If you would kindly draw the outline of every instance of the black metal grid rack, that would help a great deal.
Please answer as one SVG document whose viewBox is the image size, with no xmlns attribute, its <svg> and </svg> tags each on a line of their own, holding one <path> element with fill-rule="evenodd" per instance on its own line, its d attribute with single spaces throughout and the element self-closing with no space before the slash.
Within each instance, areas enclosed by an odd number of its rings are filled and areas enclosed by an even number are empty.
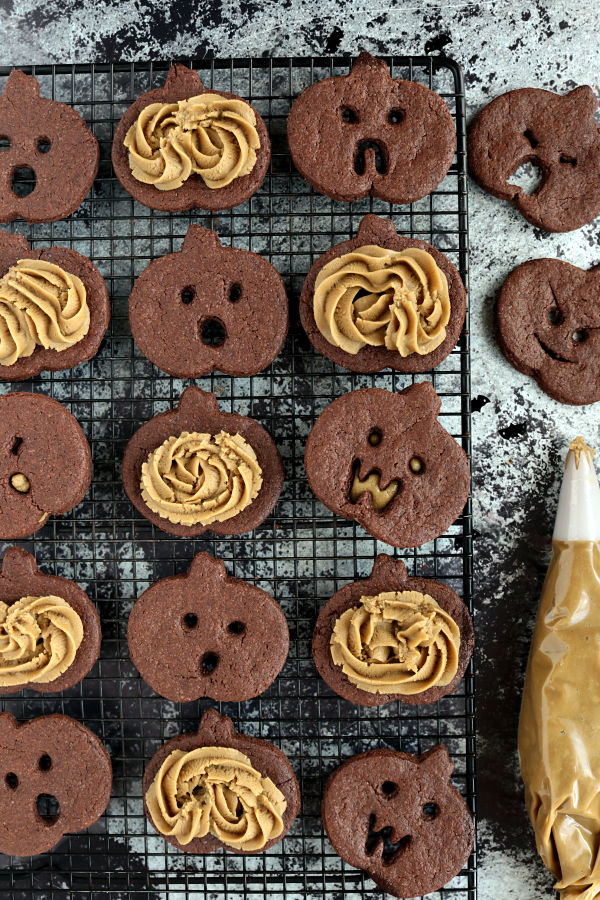
<svg viewBox="0 0 600 900">
<path fill-rule="evenodd" d="M 414 377 L 384 372 L 373 376 L 351 375 L 312 350 L 298 323 L 297 302 L 303 279 L 313 260 L 332 245 L 354 235 L 361 217 L 368 211 L 392 217 L 400 233 L 430 241 L 457 265 L 467 284 L 468 252 L 464 92 L 460 68 L 448 58 L 389 58 L 394 75 L 420 81 L 442 94 L 456 121 L 459 153 L 446 179 L 430 196 L 408 207 L 393 207 L 373 199 L 345 205 L 315 194 L 292 167 L 285 139 L 286 118 L 292 99 L 311 82 L 348 71 L 348 58 L 246 59 L 186 62 L 198 70 L 206 87 L 235 92 L 249 99 L 267 121 L 273 148 L 271 168 L 261 189 L 241 207 L 212 216 L 196 212 L 174 215 L 152 212 L 132 200 L 115 179 L 109 159 L 114 125 L 137 95 L 163 83 L 168 64 L 85 65 L 23 68 L 40 81 L 42 95 L 70 103 L 83 115 L 101 143 L 101 168 L 90 196 L 68 220 L 33 227 L 19 221 L 6 228 L 23 233 L 35 248 L 60 243 L 90 256 L 105 277 L 112 300 L 112 321 L 97 357 L 74 370 L 43 375 L 23 385 L 0 383 L 0 393 L 25 389 L 47 393 L 64 403 L 78 419 L 92 444 L 95 477 L 87 498 L 72 514 L 52 519 L 33 539 L 19 543 L 34 554 L 42 570 L 76 580 L 96 602 L 102 619 L 103 641 L 100 660 L 82 683 L 58 696 L 42 696 L 28 690 L 1 703 L 19 719 L 62 711 L 85 723 L 101 738 L 111 753 L 114 771 L 113 795 L 106 814 L 86 833 L 65 836 L 52 853 L 30 859 L 0 858 L 0 895 L 11 900 L 81 896 L 175 898 L 307 898 L 381 896 L 370 880 L 335 856 L 322 831 L 319 808 L 325 778 L 340 761 L 356 753 L 382 746 L 421 753 L 442 740 L 456 764 L 454 780 L 475 812 L 473 676 L 471 668 L 456 694 L 430 706 L 415 707 L 394 703 L 378 709 L 357 708 L 335 696 L 318 677 L 309 651 L 312 628 L 321 603 L 346 582 L 369 575 L 376 552 L 394 552 L 353 523 L 333 517 L 311 494 L 303 470 L 304 441 L 316 417 L 333 398 L 358 387 L 378 386 L 399 391 L 414 380 L 431 379 L 442 400 L 441 422 L 470 453 L 469 362 L 468 319 L 457 349 L 432 373 Z M 177 539 L 153 529 L 130 505 L 121 486 L 120 463 L 127 438 L 148 418 L 172 406 L 187 382 L 166 376 L 147 361 L 132 344 L 126 305 L 133 280 L 154 258 L 178 249 L 191 221 L 216 229 L 224 241 L 266 255 L 284 276 L 291 300 L 291 330 L 283 352 L 270 368 L 253 378 L 232 378 L 216 373 L 195 383 L 216 393 L 222 409 L 251 415 L 267 426 L 286 463 L 286 486 L 273 514 L 254 533 L 232 538 Z M 283 671 L 268 691 L 251 702 L 221 705 L 242 732 L 273 740 L 288 754 L 301 785 L 303 809 L 287 838 L 266 854 L 242 858 L 225 852 L 198 858 L 177 852 L 152 830 L 142 813 L 141 778 L 145 763 L 166 739 L 194 727 L 209 700 L 181 705 L 158 698 L 140 679 L 128 656 L 126 622 L 134 599 L 155 579 L 184 571 L 201 548 L 224 559 L 229 572 L 252 581 L 276 597 L 287 615 L 291 634 L 290 655 Z M 415 550 L 398 551 L 411 573 L 444 579 L 471 605 L 471 511 L 469 506 L 445 535 Z M 475 855 L 465 870 L 435 896 L 447 900 L 472 900 L 476 894 Z M 10 69 L 0 68 L 0 88 Z"/>
</svg>

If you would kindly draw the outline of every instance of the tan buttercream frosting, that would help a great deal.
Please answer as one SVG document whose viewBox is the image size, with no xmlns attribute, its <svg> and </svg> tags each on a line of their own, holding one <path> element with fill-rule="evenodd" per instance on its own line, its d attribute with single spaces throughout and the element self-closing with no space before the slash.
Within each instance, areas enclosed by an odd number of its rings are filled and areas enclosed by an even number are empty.
<svg viewBox="0 0 600 900">
<path fill-rule="evenodd" d="M 79 614 L 62 598 L 52 595 L 39 597 L 31 596 L 24 597 L 10 605 L 0 601 L 0 686 L 9 687 L 32 683 L 46 683 L 54 681 L 67 670 L 72 663 L 83 638 L 83 626 Z"/>
<path fill-rule="evenodd" d="M 242 100 L 211 93 L 205 93 L 173 103 L 154 103 L 144 108 L 128 131 L 123 143 L 129 152 L 129 163 L 133 178 L 167 192 L 180 187 L 193 174 L 199 175 L 210 189 L 226 188 L 234 179 L 250 174 L 256 164 L 256 151 L 260 146 L 254 109 Z"/>
<path fill-rule="evenodd" d="M 88 333 L 90 322 L 90 316 L 84 284 L 78 277 L 53 264 L 43 260 L 23 259 L 12 266 L 0 280 L 0 365 L 9 366 L 21 358 L 30 356 L 38 346 L 60 352 L 77 343 Z"/>
<path fill-rule="evenodd" d="M 349 608 L 337 619 L 332 633 L 330 645 L 333 662 L 342 668 L 349 680 L 363 691 L 374 693 L 415 695 L 437 686 L 445 686 L 453 680 L 459 667 L 460 631 L 454 619 L 429 595 L 414 591 L 393 591 L 360 598 L 359 605 Z"/>
<path fill-rule="evenodd" d="M 189 525 L 208 525 L 215 522 L 222 522 L 239 514 L 256 498 L 262 485 L 262 471 L 253 449 L 243 437 L 222 431 L 217 435 L 184 432 L 178 436 L 169 437 L 160 447 L 150 453 L 148 459 L 142 466 L 141 490 L 143 499 L 152 511 L 174 523 Z"/>
<path fill-rule="evenodd" d="M 400 485 L 399 481 L 395 479 L 391 480 L 385 488 L 381 488 L 381 479 L 379 474 L 375 472 L 369 473 L 365 479 L 361 479 L 357 468 L 354 474 L 350 490 L 350 499 L 352 503 L 357 503 L 363 493 L 370 493 L 374 510 L 383 510 L 391 501 L 396 494 Z"/>
<path fill-rule="evenodd" d="M 427 251 L 414 247 L 396 251 L 375 245 L 365 245 L 332 260 L 323 267 L 316 278 L 313 303 L 314 315 L 318 329 L 330 344 L 354 355 L 367 345 L 395 350 L 403 357 L 415 353 L 421 355 L 429 354 L 444 341 L 450 316 L 450 302 L 446 276 Z"/>
<path fill-rule="evenodd" d="M 232 748 L 211 746 L 198 748 L 191 751 L 175 750 L 165 759 L 146 794 L 146 802 L 153 823 L 161 834 L 171 836 L 184 846 L 193 840 L 210 834 L 228 846 L 246 852 L 258 851 L 283 832 L 283 817 L 287 804 L 284 796 L 270 778 L 262 776 L 252 765 L 251 760 L 244 754 Z"/>
</svg>

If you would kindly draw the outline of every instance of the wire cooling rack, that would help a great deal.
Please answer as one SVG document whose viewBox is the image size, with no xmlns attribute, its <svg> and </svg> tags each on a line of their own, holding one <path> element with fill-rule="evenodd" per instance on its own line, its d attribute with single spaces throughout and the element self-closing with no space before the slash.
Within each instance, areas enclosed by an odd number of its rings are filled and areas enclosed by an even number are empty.
<svg viewBox="0 0 600 900">
<path fill-rule="evenodd" d="M 345 582 L 369 575 L 377 552 L 395 552 L 372 538 L 358 525 L 335 517 L 311 495 L 303 468 L 304 443 L 315 418 L 332 399 L 357 388 L 375 386 L 399 390 L 418 380 L 431 379 L 442 400 L 441 424 L 470 452 L 469 319 L 457 347 L 433 373 L 415 377 L 385 372 L 371 376 L 349 374 L 314 351 L 298 324 L 297 303 L 303 279 L 313 261 L 333 244 L 353 236 L 364 213 L 390 215 L 401 234 L 430 241 L 456 264 L 468 284 L 468 251 L 464 91 L 460 68 L 448 58 L 388 58 L 394 76 L 420 81 L 442 94 L 456 121 L 459 153 L 446 179 L 430 196 L 408 207 L 394 207 L 374 199 L 345 205 L 315 194 L 293 168 L 285 139 L 286 118 L 292 99 L 309 84 L 331 75 L 348 73 L 349 58 L 245 59 L 185 62 L 198 70 L 206 87 L 234 92 L 249 99 L 266 120 L 272 143 L 272 166 L 260 191 L 238 208 L 215 215 L 155 213 L 136 203 L 115 180 L 109 159 L 114 126 L 135 97 L 163 83 L 169 64 L 141 64 L 23 67 L 39 79 L 42 95 L 72 104 L 85 118 L 101 144 L 101 166 L 92 191 L 79 210 L 63 222 L 31 226 L 19 221 L 5 228 L 24 234 L 35 248 L 58 243 L 90 256 L 106 279 L 112 302 L 112 322 L 96 358 L 72 371 L 45 374 L 24 384 L 0 384 L 0 393 L 26 389 L 51 395 L 72 410 L 91 442 L 94 463 L 93 484 L 84 502 L 69 515 L 52 519 L 32 540 L 18 542 L 33 554 L 43 571 L 76 580 L 96 603 L 102 620 L 103 640 L 100 660 L 81 684 L 57 696 L 26 691 L 1 703 L 20 720 L 56 711 L 82 721 L 101 738 L 111 754 L 115 781 L 107 813 L 86 833 L 66 836 L 52 852 L 32 859 L 0 858 L 0 895 L 11 900 L 68 897 L 230 898 L 351 898 L 383 896 L 368 878 L 339 859 L 324 836 L 319 812 L 325 777 L 347 757 L 379 746 L 420 753 L 443 741 L 455 763 L 454 781 L 475 813 L 473 679 L 471 667 L 455 695 L 428 706 L 389 705 L 379 708 L 359 708 L 337 697 L 318 677 L 310 653 L 311 634 L 319 607 Z M 275 511 L 254 533 L 232 538 L 176 539 L 156 530 L 129 504 L 122 487 L 120 465 L 127 439 L 149 417 L 172 407 L 189 381 L 171 378 L 154 367 L 134 347 L 128 324 L 128 296 L 134 280 L 154 258 L 178 250 L 192 221 L 217 230 L 223 242 L 267 256 L 284 277 L 290 298 L 291 330 L 282 355 L 264 372 L 252 378 L 232 378 L 218 373 L 194 382 L 216 393 L 221 409 L 254 416 L 271 432 L 284 459 L 286 482 Z M 257 584 L 279 600 L 292 632 L 289 659 L 275 683 L 255 701 L 219 705 L 242 732 L 274 741 L 289 757 L 302 787 L 302 811 L 285 840 L 265 854 L 244 857 L 222 852 L 199 858 L 177 852 L 153 831 L 142 814 L 142 774 L 146 763 L 164 740 L 194 728 L 211 701 L 177 704 L 159 698 L 142 682 L 129 658 L 126 640 L 127 618 L 135 598 L 156 579 L 185 571 L 200 549 L 224 559 L 228 572 Z M 396 551 L 412 574 L 443 579 L 471 605 L 472 554 L 470 504 L 445 535 L 417 549 Z M 472 900 L 476 895 L 475 855 L 461 874 L 435 896 L 441 900 Z M 0 67 L 0 88 L 11 70 Z"/>
</svg>

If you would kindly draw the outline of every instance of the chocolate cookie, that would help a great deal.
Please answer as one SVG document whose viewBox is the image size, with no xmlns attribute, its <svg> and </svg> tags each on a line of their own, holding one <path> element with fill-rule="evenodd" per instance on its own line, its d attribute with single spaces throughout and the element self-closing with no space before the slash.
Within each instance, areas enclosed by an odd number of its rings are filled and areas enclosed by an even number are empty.
<svg viewBox="0 0 600 900">
<path fill-rule="evenodd" d="M 362 219 L 355 238 L 336 245 L 315 261 L 304 283 L 300 300 L 300 316 L 303 327 L 314 347 L 327 358 L 351 371 L 369 373 L 388 367 L 398 371 L 415 373 L 431 370 L 445 359 L 457 343 L 465 319 L 466 293 L 458 271 L 442 253 L 426 242 L 399 236 L 391 220 L 369 214 Z M 343 327 L 339 315 L 348 317 L 350 310 L 359 308 L 368 289 L 375 303 L 381 303 L 381 294 L 386 294 L 388 299 L 383 308 L 376 310 L 375 324 L 381 324 L 374 332 L 373 304 L 361 313 L 352 313 L 350 328 L 356 337 L 350 342 L 343 333 L 335 343 L 319 329 L 315 316 L 315 308 Z M 387 274 L 390 270 L 390 259 L 385 257 L 412 250 L 427 253 L 431 259 L 417 259 L 391 282 Z M 427 317 L 434 313 L 439 288 L 450 308 L 434 329 L 427 322 Z M 348 255 L 348 262 L 337 272 L 322 271 L 334 261 Z M 373 247 L 388 251 L 379 262 L 373 255 Z M 415 273 L 423 280 L 419 295 L 414 288 Z M 371 257 L 355 255 L 358 248 L 369 248 Z M 432 262 L 434 267 L 432 273 L 425 267 Z M 341 289 L 341 278 L 350 288 Z M 343 345 L 351 345 L 354 352 L 348 352 Z M 377 339 L 379 344 L 366 343 Z M 394 349 L 384 345 L 386 340 Z"/>
<path fill-rule="evenodd" d="M 347 585 L 333 595 L 320 610 L 313 635 L 312 652 L 319 674 L 337 694 L 353 703 L 364 706 L 375 706 L 398 700 L 410 704 L 432 703 L 456 690 L 472 655 L 474 640 L 472 620 L 464 603 L 450 587 L 433 579 L 408 577 L 403 561 L 381 553 L 376 558 L 371 576 Z M 390 619 L 400 633 L 399 639 L 389 643 L 390 636 L 385 630 L 386 616 L 368 616 L 360 623 L 361 653 L 352 645 L 353 637 L 343 643 L 346 648 L 345 659 L 340 655 L 340 665 L 333 661 L 331 641 L 338 621 L 348 610 L 361 609 L 361 597 L 373 598 L 389 592 L 402 592 L 407 614 L 403 632 L 400 615 Z M 452 628 L 439 614 L 431 618 L 431 627 L 425 618 L 431 612 L 429 603 L 420 617 L 406 601 L 411 599 L 410 592 L 417 592 L 419 604 L 424 605 L 423 596 L 431 597 L 456 627 Z M 407 663 L 401 674 L 405 684 L 402 692 L 384 691 L 385 680 L 392 681 L 393 673 L 382 672 L 386 663 L 399 670 L 398 656 Z M 365 667 L 362 661 L 366 661 L 372 669 L 368 677 L 370 690 L 360 688 L 361 672 Z M 352 621 L 345 628 L 357 628 L 359 621 Z M 351 679 L 343 669 L 342 661 L 353 675 Z M 391 648 L 387 658 L 381 653 L 383 648 Z M 375 680 L 381 678 L 380 691 Z M 398 646 L 402 649 L 400 654 L 395 651 Z"/>
<path fill-rule="evenodd" d="M 6 695 L 28 688 L 41 693 L 56 693 L 75 685 L 86 676 L 98 658 L 101 640 L 100 620 L 94 605 L 86 593 L 73 581 L 39 572 L 33 556 L 18 547 L 8 547 L 0 571 L 0 604 L 9 608 L 0 607 L 0 694 Z M 31 650 L 23 638 L 40 636 L 44 629 L 43 643 Z M 68 608 L 56 603 L 57 599 L 68 603 Z M 16 603 L 25 599 L 32 602 L 19 604 L 17 613 Z M 65 669 L 65 663 L 74 653 L 74 657 Z M 52 678 L 47 680 L 51 663 Z M 6 661 L 10 652 L 10 666 Z"/>
<path fill-rule="evenodd" d="M 451 166 L 456 148 L 456 134 L 452 117 L 444 100 L 436 93 L 419 83 L 392 78 L 385 61 L 363 52 L 359 56 L 348 75 L 324 79 L 304 90 L 292 105 L 288 119 L 287 132 L 290 151 L 296 168 L 317 191 L 335 200 L 352 201 L 371 195 L 395 204 L 409 204 L 429 194 L 443 179 Z"/>
<path fill-rule="evenodd" d="M 112 769 L 110 759 L 101 741 L 83 725 L 68 716 L 57 714 L 38 717 L 20 725 L 10 713 L 3 711 L 0 715 L 0 762 L 2 766 L 0 781 L 0 853 L 16 856 L 36 855 L 50 851 L 65 834 L 82 831 L 92 825 L 104 812 L 109 802 L 112 783 Z"/>
<path fill-rule="evenodd" d="M 528 261 L 516 267 L 507 277 L 500 291 L 495 310 L 495 326 L 499 347 L 510 363 L 519 371 L 534 378 L 547 394 L 563 403 L 581 405 L 600 401 L 600 266 L 586 270 L 556 259 L 544 258 Z"/>
<path fill-rule="evenodd" d="M 193 560 L 188 573 L 161 579 L 145 591 L 135 603 L 129 618 L 127 637 L 131 658 L 145 681 L 160 695 L 176 702 L 188 702 L 204 696 L 219 701 L 243 701 L 261 694 L 279 674 L 286 660 L 289 647 L 289 633 L 286 619 L 278 603 L 264 591 L 240 579 L 228 576 L 223 561 L 200 552 Z"/>
<path fill-rule="evenodd" d="M 468 134 L 468 158 L 470 174 L 484 190 L 501 199 L 510 200 L 529 222 L 549 232 L 564 232 L 579 228 L 593 220 L 600 211 L 600 130 L 594 119 L 598 104 L 591 86 L 579 86 L 563 96 L 545 90 L 528 88 L 513 90 L 501 95 L 484 107 L 471 124 Z M 509 178 L 525 162 L 533 162 L 541 171 L 541 184 L 530 195 L 517 185 L 509 183 Z"/>
<path fill-rule="evenodd" d="M 105 282 L 97 269 L 88 258 L 73 250 L 57 246 L 33 251 L 24 236 L 0 231 L 0 380 L 17 381 L 37 376 L 43 371 L 56 371 L 72 368 L 92 358 L 97 352 L 108 325 L 110 317 L 110 303 Z M 84 324 L 78 326 L 77 317 L 82 311 L 80 306 L 65 323 L 57 323 L 55 311 L 48 312 L 45 293 L 40 293 L 40 306 L 33 307 L 38 317 L 34 322 L 35 328 L 25 327 L 27 339 L 15 340 L 15 309 L 10 297 L 15 297 L 15 268 L 19 260 L 41 261 L 52 267 L 58 266 L 68 275 L 79 279 L 84 289 L 83 307 L 88 309 L 89 315 Z M 57 343 L 57 324 L 71 333 L 65 338 L 58 327 L 60 343 L 66 347 L 59 350 L 41 345 L 41 340 L 46 344 Z M 71 283 L 61 284 L 56 290 L 68 290 L 67 303 L 76 295 L 76 287 Z M 56 275 L 52 270 L 49 275 L 51 280 L 41 286 L 41 291 L 52 291 L 56 282 Z M 85 328 L 85 334 L 75 343 L 70 343 L 71 336 Z M 28 355 L 18 355 L 18 343 L 25 344 Z M 47 327 L 48 335 L 40 338 L 41 325 Z M 31 294 L 31 283 L 23 286 Z"/>
<path fill-rule="evenodd" d="M 192 385 L 184 390 L 176 409 L 157 415 L 135 432 L 127 445 L 123 460 L 123 483 L 130 500 L 140 513 L 160 529 L 181 536 L 196 536 L 209 529 L 215 534 L 226 535 L 245 533 L 259 526 L 271 512 L 281 492 L 283 484 L 283 467 L 280 455 L 271 437 L 261 425 L 250 417 L 219 412 L 216 396 Z M 247 460 L 253 467 L 253 475 L 260 468 L 260 475 L 251 483 L 258 492 L 235 516 L 205 524 L 201 521 L 191 524 L 170 520 L 167 515 L 181 519 L 187 518 L 187 510 L 202 512 L 202 496 L 212 480 L 217 481 L 223 470 L 223 461 L 233 460 L 232 466 L 226 469 L 230 478 L 215 486 L 215 491 L 208 493 L 208 503 L 221 507 L 221 495 L 215 492 L 222 491 L 222 508 L 234 500 L 240 474 L 244 474 L 244 489 L 247 494 L 244 464 L 237 461 L 233 444 L 222 448 L 215 446 L 224 431 L 227 436 L 237 436 L 243 440 L 239 459 Z M 190 468 L 199 455 L 185 443 L 195 436 L 212 438 L 199 453 L 206 457 L 223 450 L 213 466 L 200 467 L 194 472 Z M 154 499 L 147 495 L 154 506 L 159 506 L 159 497 L 167 499 L 171 508 L 181 511 L 181 515 L 174 515 L 166 507 L 164 516 L 152 509 L 143 497 L 142 478 L 152 490 Z M 187 465 L 186 484 L 179 493 L 181 465 Z M 191 498 L 185 509 L 177 497 L 185 493 Z M 148 461 L 150 454 L 154 454 L 152 466 L 144 472 L 143 467 Z M 159 447 L 162 455 L 160 468 L 154 464 Z M 168 447 L 169 438 L 179 439 Z M 193 498 L 198 498 L 198 504 L 194 505 Z"/>
<path fill-rule="evenodd" d="M 0 539 L 11 540 L 27 537 L 42 527 L 49 516 L 66 513 L 79 504 L 84 497 L 91 483 L 92 465 L 90 447 L 80 426 L 70 412 L 57 401 L 38 393 L 16 392 L 0 396 Z"/>
<path fill-rule="evenodd" d="M 153 261 L 136 281 L 129 299 L 129 317 L 134 340 L 146 357 L 169 374 L 185 378 L 201 377 L 217 369 L 229 375 L 253 375 L 261 371 L 275 359 L 284 344 L 288 326 L 288 305 L 284 283 L 277 271 L 267 260 L 252 252 L 221 245 L 216 232 L 193 225 L 188 230 L 181 250 Z"/>
<path fill-rule="evenodd" d="M 197 73 L 178 63 L 170 68 L 164 86 L 141 95 L 128 109 L 117 126 L 112 146 L 112 161 L 116 176 L 127 191 L 142 204 L 153 209 L 175 212 L 196 208 L 212 211 L 227 209 L 240 205 L 255 193 L 262 184 L 270 162 L 270 143 L 265 123 L 257 111 L 237 95 L 204 87 Z M 217 105 L 228 107 L 223 125 L 218 117 L 210 113 L 204 118 L 206 110 L 192 110 L 180 102 L 207 95 L 217 99 Z M 174 169 L 178 171 L 180 186 L 159 190 L 152 181 L 164 176 Z M 140 113 L 152 104 L 157 104 L 156 111 L 138 132 L 129 130 L 137 123 Z M 146 183 L 133 176 L 130 162 L 132 150 L 138 162 L 145 163 L 149 172 L 141 173 Z M 208 183 L 220 184 L 215 178 L 222 176 L 223 183 L 234 172 L 233 179 L 219 187 L 210 187 Z M 245 156 L 246 150 L 255 161 L 248 173 L 243 174 L 252 162 Z M 233 160 L 233 169 L 225 166 L 229 159 Z M 158 113 L 158 104 L 169 109 Z M 248 164 L 239 166 L 245 158 Z M 207 180 L 198 173 L 202 170 Z"/>
<path fill-rule="evenodd" d="M 232 750 L 234 759 L 241 754 L 248 760 L 246 767 L 250 766 L 264 779 L 269 779 L 278 794 L 279 828 L 272 829 L 279 832 L 259 847 L 245 850 L 243 846 L 233 847 L 215 837 L 213 828 L 202 837 L 191 837 L 193 829 L 187 829 L 186 843 L 181 843 L 176 835 L 185 823 L 180 820 L 170 834 L 160 831 L 165 840 L 180 850 L 196 854 L 207 854 L 223 848 L 239 853 L 263 852 L 281 841 L 291 826 L 300 809 L 300 793 L 298 784 L 288 759 L 282 751 L 266 740 L 240 734 L 235 731 L 231 719 L 220 715 L 216 710 L 210 709 L 203 714 L 197 733 L 178 736 L 164 744 L 151 759 L 144 773 L 143 783 L 145 812 L 151 824 L 159 831 L 150 809 L 156 807 L 151 795 L 168 791 L 162 783 L 154 784 L 163 764 L 174 751 L 182 755 L 203 748 Z M 229 773 L 224 772 L 224 777 L 214 777 L 213 785 L 222 785 L 224 799 L 231 811 L 228 832 L 231 836 L 239 836 L 249 824 L 250 814 L 244 798 L 238 799 L 235 785 L 229 775 L 229 790 L 225 783 Z M 271 803 L 263 803 L 263 821 L 256 824 L 256 832 L 264 838 L 265 821 L 273 821 Z M 173 778 L 173 785 L 184 795 L 188 794 L 186 786 L 179 784 L 179 779 Z M 195 806 L 206 808 L 206 802 L 199 801 Z M 196 790 L 192 798 L 203 796 L 201 791 Z M 166 808 L 173 808 L 166 797 Z M 197 830 L 201 823 L 198 819 L 194 824 Z M 173 818 L 177 820 L 177 809 Z M 251 787 L 245 794 L 251 794 Z"/>
<path fill-rule="evenodd" d="M 19 70 L 13 70 L 7 79 L 0 101 L 0 133 L 4 146 L 0 153 L 0 221 L 7 222 L 20 217 L 31 223 L 50 222 L 65 218 L 78 208 L 91 188 L 98 169 L 99 159 L 99 145 L 83 119 L 76 111 L 66 104 L 40 97 L 40 88 L 37 80 Z M 21 176 L 27 177 L 27 182 L 21 186 L 14 181 Z M 33 188 L 25 195 L 21 187 L 28 188 L 33 181 Z"/>
<path fill-rule="evenodd" d="M 449 781 L 454 768 L 444 745 L 438 745 L 421 756 L 384 749 L 366 752 L 349 759 L 333 772 L 327 782 L 322 805 L 323 824 L 334 850 L 349 864 L 365 871 L 381 889 L 399 898 L 411 898 L 431 893 L 444 887 L 466 864 L 473 846 L 474 830 L 472 816 L 463 798 Z"/>
<path fill-rule="evenodd" d="M 456 442 L 436 420 L 442 403 L 429 381 L 413 385 L 398 393 L 376 388 L 357 390 L 334 400 L 319 416 L 308 437 L 305 453 L 306 474 L 312 491 L 335 514 L 358 522 L 374 537 L 394 546 L 411 547 L 420 545 L 442 534 L 461 513 L 468 497 L 470 477 L 466 455 Z"/>
</svg>

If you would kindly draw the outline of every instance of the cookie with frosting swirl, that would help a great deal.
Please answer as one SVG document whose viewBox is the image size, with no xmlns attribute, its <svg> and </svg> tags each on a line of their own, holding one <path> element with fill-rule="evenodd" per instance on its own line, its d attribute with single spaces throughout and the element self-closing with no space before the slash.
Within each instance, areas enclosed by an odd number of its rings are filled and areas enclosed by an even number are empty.
<svg viewBox="0 0 600 900">
<path fill-rule="evenodd" d="M 350 583 L 333 595 L 320 612 L 313 635 L 313 656 L 321 676 L 337 694 L 359 705 L 374 706 L 397 700 L 411 704 L 429 703 L 455 691 L 465 671 L 473 650 L 474 636 L 471 618 L 465 604 L 448 585 L 430 579 L 409 577 L 404 562 L 381 553 L 376 559 L 369 579 Z"/>
</svg>

